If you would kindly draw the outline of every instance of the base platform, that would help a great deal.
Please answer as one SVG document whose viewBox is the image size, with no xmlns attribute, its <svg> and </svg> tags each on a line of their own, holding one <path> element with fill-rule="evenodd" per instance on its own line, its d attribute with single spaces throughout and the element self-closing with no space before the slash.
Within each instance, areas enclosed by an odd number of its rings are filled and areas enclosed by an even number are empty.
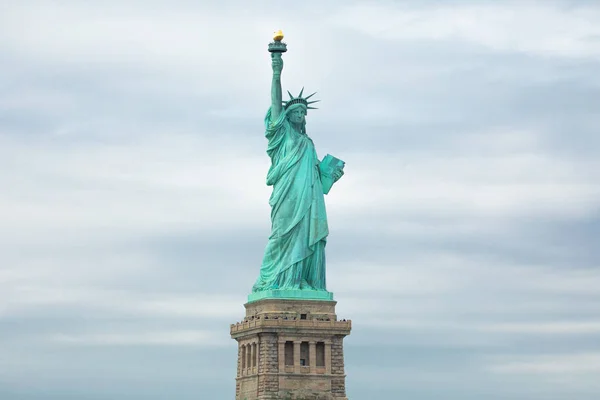
<svg viewBox="0 0 600 400">
<path fill-rule="evenodd" d="M 302 300 L 310 300 L 333 301 L 333 293 L 323 290 L 319 291 L 315 290 L 303 290 L 297 289 L 295 290 L 269 290 L 252 293 L 248 295 L 248 303 L 249 303 L 265 299 L 279 299 Z"/>
</svg>

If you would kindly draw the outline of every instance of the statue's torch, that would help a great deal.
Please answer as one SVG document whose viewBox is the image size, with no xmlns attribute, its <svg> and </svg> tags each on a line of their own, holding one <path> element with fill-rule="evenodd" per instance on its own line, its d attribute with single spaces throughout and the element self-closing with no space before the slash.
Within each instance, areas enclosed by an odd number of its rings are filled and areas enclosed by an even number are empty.
<svg viewBox="0 0 600 400">
<path fill-rule="evenodd" d="M 279 30 L 275 32 L 274 31 L 273 42 L 269 43 L 268 47 L 268 51 L 272 53 L 273 56 L 281 58 L 282 53 L 287 52 L 287 46 L 282 40 L 284 36 L 281 30 Z"/>
</svg>

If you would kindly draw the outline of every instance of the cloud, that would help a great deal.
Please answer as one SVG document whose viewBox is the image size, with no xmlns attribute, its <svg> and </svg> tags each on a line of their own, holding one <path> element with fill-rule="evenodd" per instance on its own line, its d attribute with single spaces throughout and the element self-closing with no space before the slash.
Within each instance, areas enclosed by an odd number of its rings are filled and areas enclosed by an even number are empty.
<svg viewBox="0 0 600 400">
<path fill-rule="evenodd" d="M 90 231 L 101 232 L 107 228 L 118 228 L 123 232 L 177 224 L 190 224 L 201 229 L 213 229 L 215 223 L 234 223 L 238 226 L 252 214 L 245 212 L 247 202 L 253 198 L 257 200 L 264 191 L 258 183 L 244 187 L 243 181 L 233 185 L 222 185 L 223 182 L 235 182 L 241 170 L 232 163 L 220 164 L 223 153 L 240 162 L 245 161 L 245 171 L 256 170 L 258 176 L 265 169 L 264 160 L 254 160 L 245 155 L 240 147 L 224 149 L 225 144 L 188 135 L 170 135 L 144 137 L 144 143 L 113 145 L 84 144 L 64 146 L 48 143 L 34 145 L 9 139 L 4 141 L 4 178 L 12 184 L 12 191 L 2 197 L 6 236 L 28 234 L 30 241 L 32 232 L 56 227 L 61 230 L 75 230 L 85 226 Z M 237 206 L 241 208 L 236 218 L 225 218 L 209 208 L 215 201 L 231 203 L 230 212 Z M 244 190 L 245 203 L 234 196 Z M 19 179 L 11 172 L 20 169 Z M 40 194 L 45 198 L 43 202 L 35 200 Z M 49 146 L 55 150 L 48 151 Z"/>
<path fill-rule="evenodd" d="M 566 9 L 553 2 L 549 2 L 542 5 L 530 2 L 519 2 L 510 6 L 493 3 L 448 4 L 416 7 L 397 5 L 389 3 L 352 5 L 331 18 L 332 23 L 358 30 L 379 40 L 428 41 L 463 41 L 484 47 L 492 51 L 511 52 L 519 52 L 536 55 L 562 57 L 592 57 L 596 58 L 600 56 L 600 29 L 595 22 L 600 15 L 596 7 L 588 5 Z"/>
<path fill-rule="evenodd" d="M 510 362 L 493 366 L 491 368 L 493 372 L 515 374 L 566 374 L 595 373 L 600 371 L 600 354 L 596 353 L 590 353 L 588 354 L 548 355 L 536 357 L 532 360 L 528 361 Z"/>
<path fill-rule="evenodd" d="M 155 331 L 148 333 L 138 332 L 126 334 L 116 334 L 112 333 L 108 334 L 76 335 L 56 335 L 49 339 L 60 344 L 73 345 L 104 346 L 140 346 L 156 345 L 163 346 L 167 345 L 186 346 L 206 346 L 213 347 L 217 345 L 222 345 L 229 344 L 229 341 L 225 341 L 223 337 L 213 332 L 188 330 L 190 331 L 167 331 L 163 332 Z"/>
<path fill-rule="evenodd" d="M 600 332 L 600 321 L 580 322 L 570 322 L 535 323 L 530 323 L 496 324 L 482 327 L 485 331 L 498 332 L 529 334 L 595 334 Z"/>
</svg>

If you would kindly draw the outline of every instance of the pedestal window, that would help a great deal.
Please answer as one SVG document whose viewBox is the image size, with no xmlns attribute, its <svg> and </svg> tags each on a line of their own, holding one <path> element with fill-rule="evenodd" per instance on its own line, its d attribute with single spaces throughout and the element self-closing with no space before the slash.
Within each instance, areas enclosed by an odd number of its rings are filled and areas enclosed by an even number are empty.
<svg viewBox="0 0 600 400">
<path fill-rule="evenodd" d="M 287 341 L 285 344 L 285 365 L 288 366 L 293 366 L 294 364 L 294 345 L 292 341 Z"/>
</svg>

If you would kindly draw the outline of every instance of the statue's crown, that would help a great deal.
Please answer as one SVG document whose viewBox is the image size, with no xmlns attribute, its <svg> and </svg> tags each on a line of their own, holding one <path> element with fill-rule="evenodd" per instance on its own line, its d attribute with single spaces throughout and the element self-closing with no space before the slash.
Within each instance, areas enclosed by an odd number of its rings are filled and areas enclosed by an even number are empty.
<svg viewBox="0 0 600 400">
<path fill-rule="evenodd" d="M 300 104 L 304 105 L 307 109 L 318 109 L 314 107 L 310 107 L 309 104 L 315 103 L 320 101 L 321 100 L 308 101 L 309 98 L 313 96 L 316 92 L 304 98 L 302 96 L 304 88 L 302 88 L 302 89 L 298 96 L 294 97 L 288 90 L 288 94 L 290 98 L 288 101 L 283 101 L 284 109 L 287 109 L 286 110 L 291 106 L 295 104 Z"/>
</svg>

